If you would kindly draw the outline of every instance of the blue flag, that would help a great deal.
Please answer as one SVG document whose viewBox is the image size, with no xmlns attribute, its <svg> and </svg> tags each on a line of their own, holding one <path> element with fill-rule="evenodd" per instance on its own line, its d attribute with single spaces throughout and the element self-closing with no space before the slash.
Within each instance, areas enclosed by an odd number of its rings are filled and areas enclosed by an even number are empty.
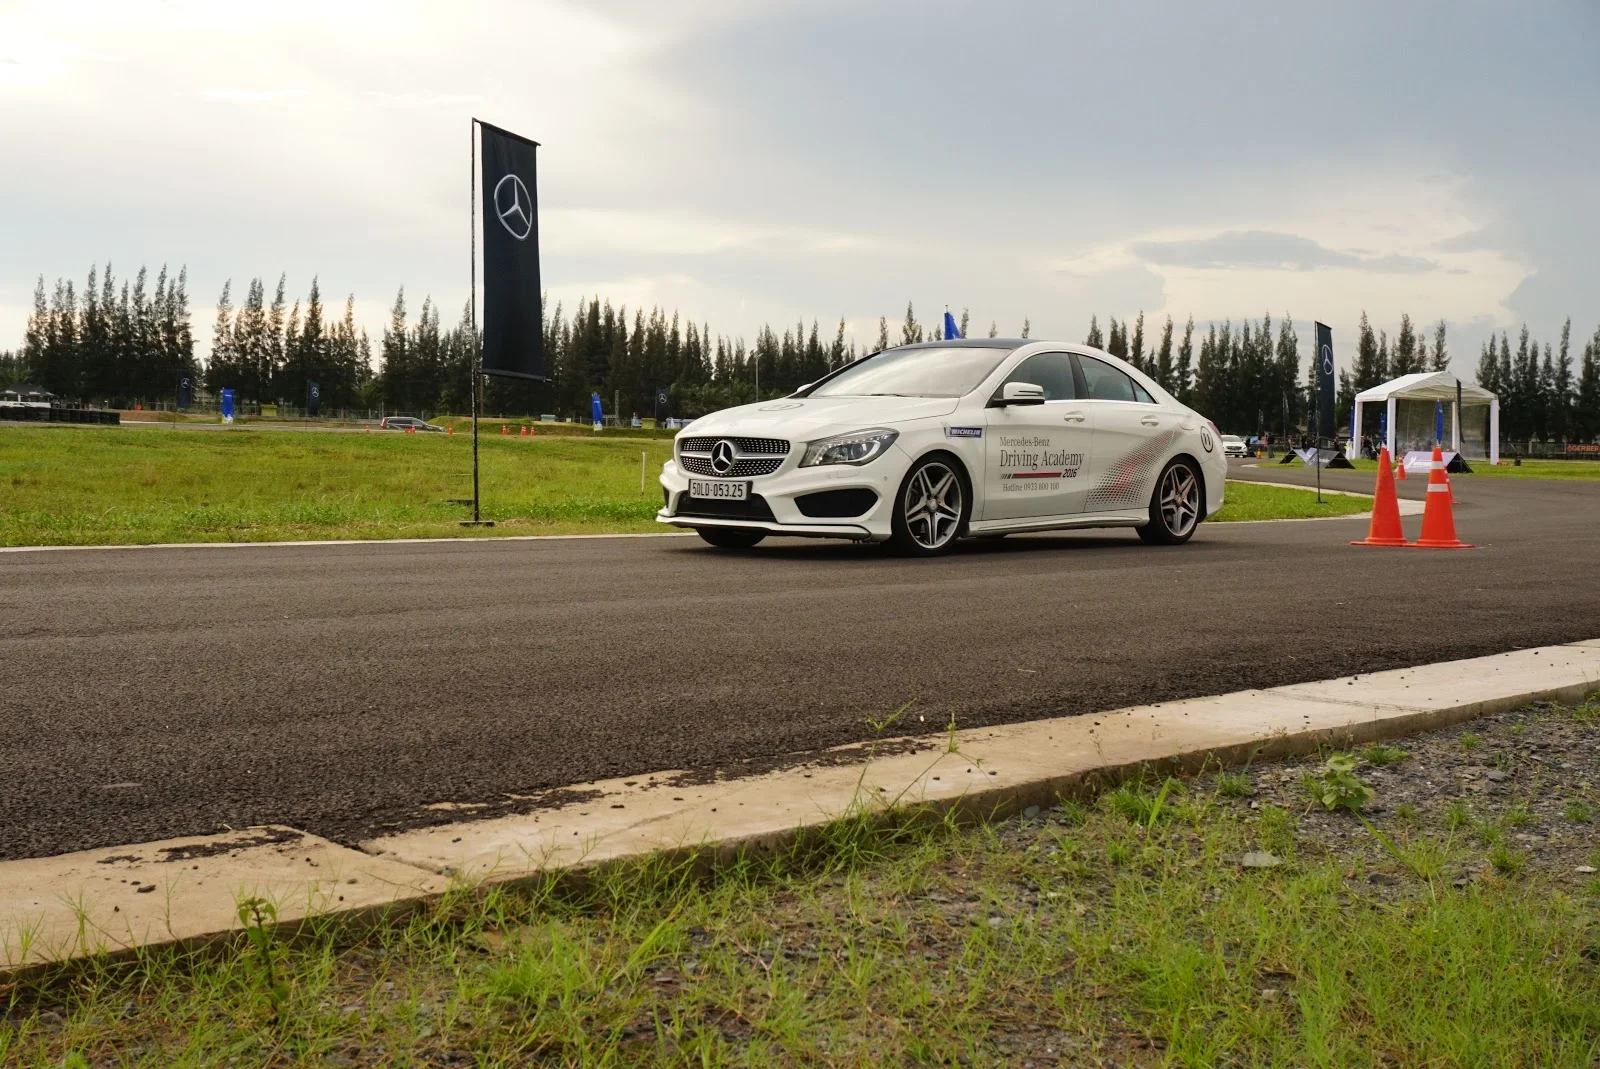
<svg viewBox="0 0 1600 1069">
<path fill-rule="evenodd" d="M 1436 444 L 1442 443 L 1444 436 L 1444 413 L 1442 401 L 1436 401 L 1435 436 Z"/>
<path fill-rule="evenodd" d="M 944 337 L 948 339 L 954 338 L 959 340 L 962 336 L 952 315 L 947 309 L 944 314 Z"/>
<path fill-rule="evenodd" d="M 601 400 L 597 392 L 591 394 L 592 423 L 597 427 L 601 425 L 603 421 L 603 408 Z"/>
</svg>

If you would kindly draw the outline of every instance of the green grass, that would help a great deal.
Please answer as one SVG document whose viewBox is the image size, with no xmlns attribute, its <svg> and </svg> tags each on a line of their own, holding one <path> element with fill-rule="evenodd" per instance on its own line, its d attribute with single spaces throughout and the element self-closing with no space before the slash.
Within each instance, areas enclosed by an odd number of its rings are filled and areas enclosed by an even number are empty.
<svg viewBox="0 0 1600 1069">
<path fill-rule="evenodd" d="M 1472 474 L 1453 478 L 1469 478 L 1480 475 L 1491 477 L 1566 480 L 1587 480 L 1600 479 L 1600 461 L 1524 459 L 1520 466 L 1513 465 L 1509 454 L 1503 454 L 1501 466 L 1492 466 L 1486 461 L 1468 461 Z M 1359 471 L 1376 471 L 1376 461 L 1362 459 L 1351 462 Z M 1412 474 L 1411 478 L 1426 477 L 1426 472 L 1421 475 Z"/>
<path fill-rule="evenodd" d="M 626 432 L 551 434 L 547 426 L 532 438 L 488 432 L 480 441 L 483 515 L 498 524 L 493 528 L 461 528 L 471 509 L 450 500 L 471 498 L 471 443 L 468 435 L 230 430 L 14 427 L 0 427 L 0 545 L 87 545 L 417 537 L 486 537 L 522 534 L 636 533 L 662 530 L 652 519 L 661 502 L 657 476 L 671 449 L 666 430 L 637 438 Z M 1231 482 L 1218 521 L 1336 515 L 1367 509 L 1367 498 L 1329 497 L 1318 507 L 1311 492 Z M 644 490 L 640 490 L 640 453 L 646 454 Z"/>
<path fill-rule="evenodd" d="M 1300 835 L 1293 814 L 1269 804 L 1257 812 L 1192 791 L 1154 811 L 1162 789 L 1135 785 L 1088 808 L 993 826 L 847 820 L 818 830 L 774 856 L 742 858 L 707 875 L 661 859 L 624 864 L 582 884 L 454 893 L 435 908 L 359 938 L 328 925 L 291 944 L 260 931 L 229 949 L 192 954 L 160 948 L 119 966 L 95 961 L 0 988 L 0 1064 L 30 1069 L 82 1064 L 130 1066 L 394 1065 L 801 1066 L 1088 1064 L 1211 1066 L 1480 1065 L 1592 1066 L 1600 1055 L 1599 887 L 1573 895 L 1527 874 L 1525 858 L 1499 844 L 1483 852 L 1437 825 L 1388 828 L 1400 884 L 1380 891 L 1363 879 L 1367 863 Z M 1439 875 L 1483 858 L 1491 868 L 1459 890 Z M 1240 855 L 1269 850 L 1284 861 L 1270 870 L 1241 870 Z M 1368 834 L 1349 816 L 1352 839 Z"/>
<path fill-rule="evenodd" d="M 1303 490 L 1231 480 L 1226 483 L 1224 505 L 1208 522 L 1219 522 L 1308 518 L 1338 516 L 1367 512 L 1372 508 L 1372 499 L 1364 496 L 1324 494 L 1320 505 L 1314 490 Z"/>
<path fill-rule="evenodd" d="M 661 497 L 656 477 L 671 448 L 666 441 L 487 435 L 480 444 L 484 516 L 500 522 L 494 529 L 463 529 L 457 521 L 470 517 L 470 508 L 448 500 L 472 497 L 470 436 L 459 434 L 341 433 L 6 427 L 0 430 L 0 545 L 91 545 L 96 544 L 653 531 Z M 645 489 L 640 491 L 640 453 L 646 454 Z"/>
</svg>

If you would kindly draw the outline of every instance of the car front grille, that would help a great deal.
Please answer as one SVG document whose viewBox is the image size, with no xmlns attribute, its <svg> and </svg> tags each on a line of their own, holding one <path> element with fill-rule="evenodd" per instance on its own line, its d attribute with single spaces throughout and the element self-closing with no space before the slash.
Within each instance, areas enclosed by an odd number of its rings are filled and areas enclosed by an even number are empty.
<svg viewBox="0 0 1600 1069">
<path fill-rule="evenodd" d="M 780 439 L 737 437 L 724 438 L 718 437 L 691 437 L 682 439 L 678 443 L 680 453 L 695 453 L 709 455 L 714 445 L 719 441 L 726 440 L 731 441 L 739 454 L 746 456 L 757 455 L 786 456 L 791 448 L 789 441 Z"/>
<path fill-rule="evenodd" d="M 680 440 L 678 444 L 678 458 L 680 466 L 691 474 L 722 478 L 745 478 L 769 475 L 775 472 L 783 465 L 790 448 L 788 440 L 744 437 L 694 437 Z M 720 459 L 729 463 L 726 470 L 719 471 L 714 461 L 719 453 L 724 454 Z"/>
<path fill-rule="evenodd" d="M 711 457 L 707 455 L 684 454 L 680 458 L 680 464 L 686 471 L 697 475 L 727 478 L 743 478 L 773 474 L 783 463 L 784 457 L 769 457 L 737 459 L 727 472 L 717 472 L 713 469 Z"/>
</svg>

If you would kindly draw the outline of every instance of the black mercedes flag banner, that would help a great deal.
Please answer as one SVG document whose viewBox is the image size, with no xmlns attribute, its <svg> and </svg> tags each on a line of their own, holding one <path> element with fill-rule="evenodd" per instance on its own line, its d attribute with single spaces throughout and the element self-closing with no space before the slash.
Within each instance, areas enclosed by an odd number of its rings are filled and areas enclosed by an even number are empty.
<svg viewBox="0 0 1600 1069">
<path fill-rule="evenodd" d="M 177 398 L 178 411 L 187 412 L 191 406 L 193 398 L 193 380 L 191 375 L 186 372 L 180 375 Z"/>
<path fill-rule="evenodd" d="M 1318 321 L 1315 325 L 1316 348 L 1314 357 L 1315 361 L 1317 394 L 1316 399 L 1315 436 L 1322 438 L 1331 438 L 1336 435 L 1335 414 L 1336 379 L 1331 334 L 1331 329 Z"/>
<path fill-rule="evenodd" d="M 320 405 L 320 388 L 318 382 L 307 380 L 307 402 L 306 407 L 308 417 L 315 418 L 319 415 Z"/>
<path fill-rule="evenodd" d="M 546 377 L 543 347 L 536 191 L 536 142 L 479 121 L 481 131 L 484 297 L 482 364 L 483 374 L 542 380 Z"/>
</svg>

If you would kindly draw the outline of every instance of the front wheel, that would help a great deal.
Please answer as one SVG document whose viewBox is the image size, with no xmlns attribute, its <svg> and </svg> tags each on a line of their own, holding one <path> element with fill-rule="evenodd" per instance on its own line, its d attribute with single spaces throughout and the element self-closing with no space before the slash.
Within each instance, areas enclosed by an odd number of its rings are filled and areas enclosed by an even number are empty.
<svg viewBox="0 0 1600 1069">
<path fill-rule="evenodd" d="M 1149 523 L 1137 529 L 1140 537 L 1146 544 L 1165 545 L 1182 544 L 1191 538 L 1203 515 L 1203 495 L 1200 475 L 1189 461 L 1181 458 L 1173 461 L 1164 469 L 1156 484 L 1149 508 Z"/>
<path fill-rule="evenodd" d="M 946 552 L 965 526 L 971 508 L 964 475 L 952 457 L 936 454 L 918 462 L 907 475 L 897 496 L 892 521 L 892 546 L 901 552 L 919 556 L 930 556 Z"/>
<path fill-rule="evenodd" d="M 766 532 L 761 530 L 735 528 L 707 527 L 696 529 L 696 533 L 707 543 L 718 548 L 727 549 L 746 549 L 754 547 L 766 537 Z"/>
</svg>

